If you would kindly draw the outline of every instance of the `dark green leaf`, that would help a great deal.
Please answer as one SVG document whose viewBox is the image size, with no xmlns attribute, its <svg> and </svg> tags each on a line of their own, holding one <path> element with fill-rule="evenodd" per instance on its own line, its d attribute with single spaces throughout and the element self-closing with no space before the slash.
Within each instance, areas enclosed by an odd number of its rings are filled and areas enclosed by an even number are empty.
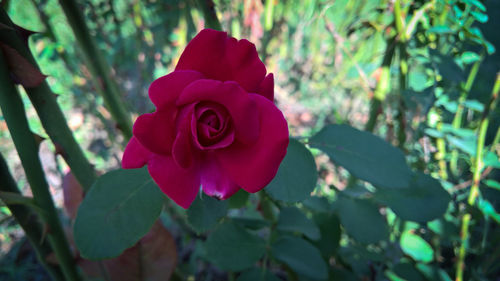
<svg viewBox="0 0 500 281">
<path fill-rule="evenodd" d="M 301 212 L 298 208 L 292 207 L 282 208 L 277 225 L 277 229 L 283 231 L 298 232 L 303 234 L 307 237 L 312 240 L 318 240 L 320 237 L 320 230 L 312 221 L 307 218 L 305 214 Z"/>
<path fill-rule="evenodd" d="M 408 262 L 402 262 L 404 263 L 399 263 L 395 266 L 393 270 L 398 276 L 404 280 L 411 281 L 423 281 L 425 280 L 421 273 L 410 263 Z"/>
<path fill-rule="evenodd" d="M 248 201 L 249 195 L 250 194 L 242 189 L 239 190 L 239 191 L 228 199 L 229 208 L 239 209 L 240 208 L 244 207 Z"/>
<path fill-rule="evenodd" d="M 358 130 L 346 125 L 331 125 L 324 128 L 311 139 L 311 146 L 320 149 L 326 153 L 333 162 L 345 168 L 356 177 L 369 182 L 378 187 L 395 188 L 404 188 L 408 186 L 410 179 L 410 170 L 406 164 L 404 156 L 402 152 L 380 138 L 370 133 Z"/>
<path fill-rule="evenodd" d="M 318 176 L 315 163 L 314 158 L 308 149 L 301 143 L 291 138 L 287 153 L 281 165 L 276 176 L 271 183 L 267 186 L 265 190 L 272 198 L 286 202 L 297 202 L 306 199 L 315 188 Z"/>
<path fill-rule="evenodd" d="M 359 242 L 366 243 L 374 243 L 387 238 L 388 236 L 388 230 L 387 223 L 383 216 L 380 213 L 378 207 L 369 201 L 358 199 L 352 199 L 345 196 L 339 196 L 338 201 L 338 210 L 341 222 L 347 233 Z"/>
<path fill-rule="evenodd" d="M 132 246 L 147 233 L 159 216 L 164 203 L 165 197 L 149 175 L 146 168 L 141 169 L 119 170 L 112 171 L 100 177 L 86 195 L 77 213 L 74 229 L 75 242 L 82 256 L 88 259 L 102 259 L 116 257 L 126 249 Z"/>
<path fill-rule="evenodd" d="M 428 222 L 442 216 L 445 212 L 451 199 L 449 193 L 443 189 L 439 181 L 429 176 L 422 173 L 416 173 L 410 184 L 410 187 L 406 189 L 388 190 L 378 189 L 375 195 L 375 198 L 392 209 L 397 216 L 404 220 L 419 222 Z"/>
<path fill-rule="evenodd" d="M 250 229 L 257 230 L 265 227 L 270 226 L 270 222 L 267 221 L 263 219 L 257 218 L 252 218 L 240 217 L 236 217 L 238 218 L 233 218 L 233 221 L 245 227 Z"/>
<path fill-rule="evenodd" d="M 328 276 L 327 264 L 322 258 L 318 249 L 308 242 L 300 238 L 284 236 L 277 240 L 272 246 L 272 255 L 278 260 L 288 265 L 295 272 L 306 277 L 317 280 L 325 280 Z"/>
<path fill-rule="evenodd" d="M 331 206 L 327 199 L 323 197 L 315 196 L 311 196 L 302 202 L 303 205 L 307 208 L 314 211 L 321 212 L 327 212 L 331 210 Z"/>
<path fill-rule="evenodd" d="M 205 244 L 207 255 L 215 265 L 217 265 L 220 269 L 230 271 L 240 271 L 250 267 L 262 257 L 265 252 L 265 241 L 262 239 L 252 234 L 240 226 L 231 222 L 227 222 L 219 226 L 208 238 Z"/>
<path fill-rule="evenodd" d="M 268 270 L 266 271 L 262 271 L 264 270 L 256 268 L 244 272 L 235 280 L 238 281 L 255 281 L 259 280 L 262 281 L 279 281 L 282 280 L 278 278 Z"/>
<path fill-rule="evenodd" d="M 187 211 L 188 222 L 195 231 L 199 233 L 203 232 L 209 229 L 215 225 L 219 219 L 226 215 L 227 211 L 227 201 L 223 201 L 207 196 L 200 194 L 193 203 Z"/>
<path fill-rule="evenodd" d="M 336 215 L 332 214 L 323 213 L 319 213 L 314 216 L 315 222 L 318 226 L 320 230 L 321 236 L 320 240 L 312 242 L 319 248 L 323 256 L 327 258 L 333 256 L 338 249 L 341 235 L 340 221 Z"/>
</svg>

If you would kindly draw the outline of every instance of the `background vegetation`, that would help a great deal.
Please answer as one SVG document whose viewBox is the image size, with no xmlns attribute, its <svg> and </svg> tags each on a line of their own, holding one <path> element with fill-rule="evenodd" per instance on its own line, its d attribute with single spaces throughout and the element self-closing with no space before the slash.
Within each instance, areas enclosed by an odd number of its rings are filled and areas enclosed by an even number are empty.
<svg viewBox="0 0 500 281">
<path fill-rule="evenodd" d="M 334 1 L 308 0 L 246 0 L 230 1 L 220 0 L 213 3 L 222 30 L 237 38 L 246 38 L 255 43 L 268 71 L 274 73 L 276 102 L 289 123 L 292 141 L 286 158 L 277 177 L 262 193 L 249 195 L 239 193 L 226 202 L 201 196 L 187 212 L 168 201 L 158 203 L 161 221 L 168 231 L 154 226 L 151 236 L 169 237 L 154 247 L 142 240 L 142 246 L 133 250 L 161 247 L 166 250 L 156 258 L 142 256 L 146 261 L 163 260 L 165 264 L 147 270 L 163 274 L 154 281 L 170 276 L 182 280 L 500 280 L 500 145 L 500 112 L 496 106 L 499 89 L 500 51 L 500 2 L 493 0 L 438 0 L 430 1 L 388 0 Z M 128 138 L 127 123 L 138 115 L 155 109 L 147 97 L 148 86 L 155 79 L 172 71 L 187 42 L 205 26 L 218 27 L 210 8 L 212 1 L 108 0 L 75 1 L 88 31 L 66 1 L 46 0 L 3 1 L 4 8 L 13 22 L 25 29 L 39 32 L 29 37 L 29 47 L 57 100 L 84 155 L 100 174 L 119 168 L 123 148 Z M 8 207 L 3 204 L 0 208 L 0 280 L 49 280 Z M 81 199 L 74 196 L 89 188 L 74 171 L 82 187 L 71 176 L 60 147 L 47 140 L 40 143 L 39 152 L 45 176 L 57 207 L 64 208 L 63 225 L 71 225 Z M 5 108 L 0 119 L 0 153 L 5 158 L 18 187 L 29 197 L 32 193 L 7 126 Z M 33 94 L 19 86 L 30 129 L 39 137 L 53 139 L 34 106 Z M 125 281 L 123 273 L 117 273 L 112 262 L 104 262 L 109 275 L 103 277 L 98 265 L 80 257 L 76 260 L 87 276 Z M 91 259 L 116 256 L 127 247 L 109 247 L 108 255 L 89 252 L 77 245 L 83 256 Z M 145 216 L 148 211 L 132 209 L 127 215 Z M 144 280 L 148 274 L 138 271 L 131 280 Z M 90 186 L 96 178 L 87 177 Z M 135 178 L 148 177 L 138 172 Z M 136 241 L 146 232 L 138 232 Z M 81 231 L 84 236 L 92 230 Z"/>
</svg>

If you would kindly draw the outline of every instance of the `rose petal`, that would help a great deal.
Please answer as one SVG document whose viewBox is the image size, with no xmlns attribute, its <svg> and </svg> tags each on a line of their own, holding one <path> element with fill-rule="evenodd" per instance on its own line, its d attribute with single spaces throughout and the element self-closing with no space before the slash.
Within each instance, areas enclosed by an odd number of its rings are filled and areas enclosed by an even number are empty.
<svg viewBox="0 0 500 281">
<path fill-rule="evenodd" d="M 222 168 L 227 172 L 232 180 L 242 188 L 249 192 L 256 192 L 262 189 L 273 179 L 277 172 L 280 164 L 286 153 L 289 139 L 287 123 L 283 116 L 282 112 L 270 101 L 262 96 L 253 94 L 251 97 L 259 105 L 260 125 L 261 128 L 259 140 L 251 146 L 246 145 L 242 143 L 235 143 L 226 149 L 219 150 L 215 151 Z"/>
<path fill-rule="evenodd" d="M 196 36 L 191 40 L 182 54 L 177 65 L 176 70 L 195 70 L 200 72 L 207 78 L 223 81 L 227 81 L 232 80 L 238 82 L 247 92 L 256 92 L 265 76 L 266 72 L 265 66 L 259 58 L 254 44 L 244 39 L 239 41 L 234 38 L 228 36 L 226 32 L 217 31 L 209 29 L 204 29 Z"/>
<path fill-rule="evenodd" d="M 153 113 L 144 114 L 138 117 L 133 127 L 133 134 L 142 145 L 152 152 L 165 155 L 169 155 L 175 138 L 175 117 L 177 110 L 174 106 L 170 110 L 162 111 L 157 111 Z"/>
<path fill-rule="evenodd" d="M 148 150 L 134 137 L 132 137 L 125 148 L 124 153 L 122 159 L 122 169 L 130 169 L 141 168 L 146 164 L 152 153 Z"/>
<path fill-rule="evenodd" d="M 172 155 L 177 164 L 181 167 L 186 169 L 190 167 L 193 161 L 193 154 L 194 152 L 192 148 L 191 141 L 192 137 L 191 132 L 191 122 L 194 118 L 194 109 L 195 105 L 193 104 L 184 107 L 180 111 L 177 118 L 176 123 L 177 131 L 177 135 L 172 147 Z"/>
<path fill-rule="evenodd" d="M 266 76 L 266 77 L 262 82 L 260 85 L 260 88 L 258 92 L 257 93 L 267 98 L 271 101 L 274 102 L 274 78 L 272 73 L 271 73 Z"/>
<path fill-rule="evenodd" d="M 148 170 L 153 179 L 164 193 L 175 202 L 182 207 L 186 209 L 189 207 L 194 200 L 200 188 L 200 182 L 199 169 L 194 165 L 188 169 L 184 169 L 178 166 L 173 159 L 169 156 L 154 155 L 148 162 Z"/>
<path fill-rule="evenodd" d="M 196 71 L 190 70 L 179 70 L 159 78 L 154 81 L 150 86 L 148 92 L 151 100 L 156 107 L 160 110 L 168 109 L 169 104 L 173 104 L 184 88 L 192 82 L 203 78 L 202 74 Z"/>
<path fill-rule="evenodd" d="M 231 116 L 235 130 L 235 135 L 236 139 L 247 144 L 255 142 L 259 136 L 259 117 L 254 113 L 258 110 L 256 102 L 236 83 L 232 81 L 228 81 L 223 83 L 219 81 L 206 79 L 202 79 L 194 82 L 187 86 L 179 97 L 176 103 L 179 106 L 200 101 L 210 101 L 218 103 L 224 106 Z"/>
<path fill-rule="evenodd" d="M 207 154 L 204 162 L 202 167 L 200 171 L 201 179 L 201 183 L 203 191 L 209 196 L 216 197 L 223 200 L 229 198 L 234 194 L 240 189 L 227 175 L 217 162 L 217 160 L 211 154 Z"/>
</svg>

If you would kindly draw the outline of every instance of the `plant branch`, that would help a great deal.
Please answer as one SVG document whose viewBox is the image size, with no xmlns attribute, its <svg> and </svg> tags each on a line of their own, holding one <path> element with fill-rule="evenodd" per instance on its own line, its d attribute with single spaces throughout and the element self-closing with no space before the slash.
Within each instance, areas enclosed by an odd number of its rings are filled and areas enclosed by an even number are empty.
<svg viewBox="0 0 500 281">
<path fill-rule="evenodd" d="M 83 14 L 77 4 L 74 0 L 58 0 L 73 31 L 77 42 L 81 48 L 86 58 L 91 71 L 94 82 L 99 90 L 107 107 L 117 124 L 127 141 L 132 135 L 132 125 L 130 116 L 122 100 L 118 86 L 111 76 L 111 69 L 90 33 L 88 27 L 85 22 Z"/>
<path fill-rule="evenodd" d="M 489 123 L 489 116 L 490 112 L 494 111 L 497 103 L 500 89 L 500 73 L 498 73 L 496 79 L 493 89 L 491 98 L 484 108 L 478 131 L 478 137 L 477 141 L 476 154 L 473 160 L 473 177 L 472 179 L 473 183 L 467 201 L 468 205 L 472 206 L 474 205 L 479 194 L 479 187 L 483 165 L 483 153 L 487 131 Z M 463 277 L 465 266 L 465 260 L 469 234 L 469 226 L 471 218 L 471 213 L 466 213 L 463 217 L 460 238 L 461 236 L 461 242 L 456 267 L 456 281 L 463 281 Z"/>
<path fill-rule="evenodd" d="M 26 205 L 17 204 L 8 202 L 4 197 L 0 195 L 0 199 L 2 199 L 9 209 L 17 222 L 25 232 L 27 238 L 31 244 L 40 263 L 47 271 L 54 281 L 64 281 L 60 268 L 54 265 L 48 264 L 46 258 L 53 252 L 46 240 L 44 239 L 43 228 L 35 212 L 31 208 Z M 15 194 L 21 197 L 22 195 L 18 188 L 14 179 L 9 171 L 7 163 L 0 153 L 0 177 L 2 180 L 0 184 L 0 190 L 3 194 L 7 193 Z"/>
<path fill-rule="evenodd" d="M 40 208 L 44 211 L 42 217 L 48 228 L 47 238 L 57 258 L 64 276 L 67 281 L 81 281 L 79 276 L 64 232 L 58 217 L 58 213 L 54 205 L 38 154 L 38 146 L 30 129 L 28 123 L 25 113 L 24 106 L 20 96 L 10 78 L 10 74 L 2 53 L 0 57 L 0 84 L 3 88 L 0 92 L 0 107 L 18 153 L 32 191 L 35 203 Z"/>
<path fill-rule="evenodd" d="M 96 174 L 93 167 L 85 156 L 81 148 L 75 139 L 57 102 L 54 94 L 45 80 L 40 85 L 33 87 L 24 87 L 41 121 L 42 125 L 56 147 L 58 151 L 65 160 L 75 176 L 85 191 L 88 191 L 96 179 Z M 0 10 L 0 22 L 5 25 L 9 26 L 13 29 L 3 29 L 0 33 L 0 38 L 11 46 L 23 56 L 34 67 L 39 69 L 35 59 L 32 54 L 16 31 L 12 22 L 4 10 Z"/>
</svg>

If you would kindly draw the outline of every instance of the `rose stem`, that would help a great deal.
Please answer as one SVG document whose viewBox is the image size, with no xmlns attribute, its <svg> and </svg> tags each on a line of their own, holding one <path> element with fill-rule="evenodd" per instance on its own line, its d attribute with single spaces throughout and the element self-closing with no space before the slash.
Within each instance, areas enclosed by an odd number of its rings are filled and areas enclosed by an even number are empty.
<svg viewBox="0 0 500 281">
<path fill-rule="evenodd" d="M 0 56 L 0 83 L 2 90 L 0 93 L 0 107 L 22 164 L 33 194 L 35 205 L 42 210 L 41 216 L 48 230 L 47 234 L 47 238 L 56 256 L 66 281 L 80 281 L 65 234 L 59 220 L 57 211 L 54 205 L 38 154 L 38 146 L 35 140 L 34 136 L 29 127 L 23 103 L 20 96 L 10 78 L 10 74 L 7 68 L 8 67 L 2 53 Z"/>
<path fill-rule="evenodd" d="M 126 140 L 130 139 L 132 135 L 132 125 L 130 116 L 121 98 L 118 86 L 111 76 L 111 68 L 98 48 L 93 38 L 90 34 L 82 13 L 75 0 L 58 0 L 74 33 L 77 41 L 85 56 L 93 77 L 94 83 L 102 96 L 106 106 L 117 123 L 119 128 L 122 132 Z"/>
<path fill-rule="evenodd" d="M 205 21 L 205 27 L 213 29 L 222 31 L 222 27 L 218 19 L 216 11 L 214 2 L 211 0 L 197 0 L 197 1 L 199 7 L 202 11 Z"/>
<path fill-rule="evenodd" d="M 397 110 L 398 130 L 397 136 L 398 138 L 398 146 L 404 151 L 404 145 L 406 141 L 406 134 L 405 130 L 406 126 L 405 116 L 406 108 L 403 97 L 404 92 L 407 86 L 408 63 L 407 42 L 406 29 L 404 13 L 402 13 L 401 8 L 401 0 L 396 0 L 394 4 L 393 12 L 394 14 L 395 24 L 397 32 L 399 60 L 399 82 L 398 97 L 399 101 Z"/>
<path fill-rule="evenodd" d="M 467 202 L 471 206 L 473 206 L 479 193 L 479 187 L 481 176 L 481 172 L 483 168 L 483 151 L 485 143 L 486 135 L 489 123 L 489 113 L 495 110 L 496 105 L 500 89 L 500 73 L 497 73 L 496 80 L 492 91 L 492 95 L 488 103 L 484 108 L 478 130 L 478 135 L 476 153 L 471 162 L 473 163 L 472 169 L 473 173 L 473 183 L 471 187 Z M 463 281 L 463 276 L 465 265 L 466 250 L 469 236 L 469 225 L 471 218 L 471 213 L 466 213 L 462 219 L 462 224 L 460 236 L 461 240 L 456 267 L 456 281 Z"/>
<path fill-rule="evenodd" d="M 46 258 L 52 251 L 49 244 L 47 244 L 47 240 L 43 239 L 43 230 L 35 212 L 27 206 L 18 204 L 11 204 L 5 200 L 1 195 L 0 199 L 2 199 L 11 212 L 13 216 L 26 234 L 26 236 L 33 248 L 39 261 L 49 274 L 54 281 L 64 281 L 61 271 L 57 266 L 48 264 Z M 0 192 L 7 192 L 17 194 L 21 196 L 21 193 L 18 188 L 15 181 L 10 172 L 3 156 L 0 153 L 0 178 L 2 178 L 2 184 L 0 184 Z"/>
<path fill-rule="evenodd" d="M 484 57 L 484 53 L 482 53 L 481 58 L 476 61 L 473 65 L 470 71 L 467 79 L 462 89 L 458 102 L 458 106 L 454 118 L 452 122 L 452 127 L 455 129 L 459 129 L 462 124 L 462 117 L 464 110 L 464 103 L 466 100 L 468 95 L 472 88 L 473 83 L 476 77 L 481 63 Z M 453 175 L 456 176 L 458 175 L 458 150 L 454 148 L 451 152 L 450 165 L 450 170 Z"/>
<path fill-rule="evenodd" d="M 56 147 L 71 169 L 84 191 L 88 191 L 93 183 L 96 179 L 96 174 L 92 166 L 85 156 L 81 148 L 76 141 L 56 100 L 56 98 L 45 80 L 41 84 L 35 87 L 24 87 L 41 121 L 42 125 Z M 3 9 L 0 12 L 0 22 L 5 25 L 12 27 L 12 29 L 3 29 L 0 34 L 0 38 L 5 39 L 5 42 L 17 51 L 35 67 L 39 68 L 32 54 L 17 33 L 13 24 Z"/>
</svg>

